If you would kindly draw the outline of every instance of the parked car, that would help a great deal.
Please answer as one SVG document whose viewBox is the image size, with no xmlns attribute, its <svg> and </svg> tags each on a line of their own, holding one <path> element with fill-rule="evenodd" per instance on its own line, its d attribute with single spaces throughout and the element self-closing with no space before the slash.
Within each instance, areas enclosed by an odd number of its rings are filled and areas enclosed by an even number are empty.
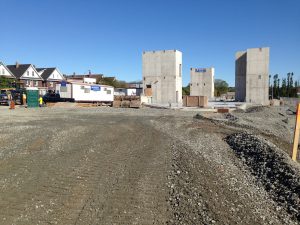
<svg viewBox="0 0 300 225">
<path fill-rule="evenodd" d="M 13 101 L 14 99 L 15 104 L 22 104 L 22 95 L 24 90 L 19 89 L 7 88 L 5 89 L 0 89 L 0 104 L 4 104 L 8 105 L 8 94 L 11 94 L 12 98 Z"/>
<path fill-rule="evenodd" d="M 43 97 L 43 100 L 45 103 L 50 102 L 68 102 L 66 101 L 74 102 L 74 99 L 68 98 L 62 98 L 61 99 L 60 94 L 56 93 L 51 93 L 50 92 L 46 93 Z"/>
<path fill-rule="evenodd" d="M 1 95 L 0 93 L 0 104 L 3 104 L 8 105 L 8 97 L 6 93 L 2 93 Z"/>
</svg>

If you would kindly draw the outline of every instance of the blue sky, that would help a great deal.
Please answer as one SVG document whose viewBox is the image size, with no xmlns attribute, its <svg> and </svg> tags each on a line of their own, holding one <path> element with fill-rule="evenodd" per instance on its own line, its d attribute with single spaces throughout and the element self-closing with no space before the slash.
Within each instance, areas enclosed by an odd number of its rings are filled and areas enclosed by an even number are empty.
<svg viewBox="0 0 300 225">
<path fill-rule="evenodd" d="M 270 73 L 284 75 L 288 72 L 295 72 L 295 78 L 299 80 L 300 68 L 300 0 L 294 0 L 158 0 L 109 0 L 105 1 L 97 0 L 28 0 L 24 1 L 14 0 L 0 0 L 1 8 L 0 19 L 1 23 L 0 48 L 0 60 L 7 64 L 18 63 L 31 63 L 41 67 L 58 67 L 64 74 L 81 73 L 87 73 L 89 69 L 95 73 L 103 73 L 108 76 L 115 76 L 119 79 L 129 81 L 142 79 L 142 51 L 147 50 L 177 49 L 183 52 L 183 77 L 184 85 L 190 81 L 189 67 L 215 67 L 216 78 L 225 79 L 230 85 L 234 85 L 234 56 L 236 51 L 254 47 L 270 47 Z"/>
</svg>

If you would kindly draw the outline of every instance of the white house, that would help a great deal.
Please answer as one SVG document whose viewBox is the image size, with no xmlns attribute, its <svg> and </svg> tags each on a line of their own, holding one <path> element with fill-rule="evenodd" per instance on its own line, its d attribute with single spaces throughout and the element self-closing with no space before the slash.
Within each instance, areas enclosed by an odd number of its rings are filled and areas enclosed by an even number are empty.
<svg viewBox="0 0 300 225">
<path fill-rule="evenodd" d="M 11 71 L 5 66 L 5 64 L 0 61 L 0 75 L 1 77 L 12 78 L 12 79 L 15 78 L 15 77 Z"/>
<path fill-rule="evenodd" d="M 47 88 L 49 90 L 55 90 L 56 84 L 61 82 L 64 78 L 63 74 L 57 69 L 59 68 L 37 68 L 37 70 L 39 74 L 43 79 L 43 86 Z"/>
<path fill-rule="evenodd" d="M 32 64 L 21 64 L 17 63 L 14 65 L 7 65 L 7 67 L 10 71 L 16 78 L 19 82 L 21 87 L 35 87 L 42 88 L 43 86 L 42 82 L 43 80 L 36 69 Z"/>
</svg>

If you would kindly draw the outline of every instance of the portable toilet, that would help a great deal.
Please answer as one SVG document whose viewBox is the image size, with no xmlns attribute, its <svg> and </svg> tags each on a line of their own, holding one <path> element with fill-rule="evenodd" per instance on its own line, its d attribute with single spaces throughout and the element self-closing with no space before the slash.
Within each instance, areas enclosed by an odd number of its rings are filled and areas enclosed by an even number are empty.
<svg viewBox="0 0 300 225">
<path fill-rule="evenodd" d="M 34 87 L 28 87 L 30 88 L 26 88 L 27 102 L 27 107 L 38 107 L 39 105 L 38 98 L 39 100 L 39 92 L 38 88 Z"/>
</svg>

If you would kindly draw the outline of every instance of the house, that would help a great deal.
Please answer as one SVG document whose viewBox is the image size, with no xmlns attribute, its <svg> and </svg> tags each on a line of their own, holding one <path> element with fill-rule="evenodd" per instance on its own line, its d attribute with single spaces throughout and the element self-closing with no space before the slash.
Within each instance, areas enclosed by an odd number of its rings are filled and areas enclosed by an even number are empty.
<svg viewBox="0 0 300 225">
<path fill-rule="evenodd" d="M 35 69 L 37 70 L 39 74 L 43 79 L 43 87 L 45 87 L 49 90 L 55 90 L 56 84 L 60 83 L 61 81 L 65 79 L 62 73 L 56 68 L 39 68 Z"/>
<path fill-rule="evenodd" d="M 7 65 L 7 67 L 9 70 L 18 81 L 19 84 L 21 88 L 30 87 L 36 87 L 40 89 L 44 89 L 43 86 L 43 80 L 34 66 L 35 65 L 29 64 L 21 64 L 17 63 L 14 65 Z"/>
<path fill-rule="evenodd" d="M 138 88 L 136 89 L 141 88 L 142 90 L 143 86 L 143 82 L 142 81 L 138 81 L 136 82 L 131 82 L 127 83 L 128 88 Z"/>
<path fill-rule="evenodd" d="M 73 75 L 69 75 L 68 74 L 67 79 L 71 81 L 75 81 L 77 80 L 79 81 L 83 81 L 84 78 L 92 78 L 96 79 L 96 83 L 100 83 L 98 82 L 103 78 L 103 74 L 95 74 L 91 73 L 91 72 L 90 70 L 88 74 L 78 75 L 77 76 L 74 72 Z"/>
<path fill-rule="evenodd" d="M 139 96 L 143 93 L 143 89 L 141 88 L 115 88 L 115 90 L 114 95 L 117 96 Z"/>
<path fill-rule="evenodd" d="M 0 61 L 0 77 L 11 78 L 11 79 L 15 79 L 15 77 L 11 71 L 5 66 L 5 64 Z"/>
<path fill-rule="evenodd" d="M 226 100 L 235 100 L 235 92 L 228 92 L 224 94 L 221 94 L 220 98 L 221 96 L 221 99 Z"/>
</svg>

